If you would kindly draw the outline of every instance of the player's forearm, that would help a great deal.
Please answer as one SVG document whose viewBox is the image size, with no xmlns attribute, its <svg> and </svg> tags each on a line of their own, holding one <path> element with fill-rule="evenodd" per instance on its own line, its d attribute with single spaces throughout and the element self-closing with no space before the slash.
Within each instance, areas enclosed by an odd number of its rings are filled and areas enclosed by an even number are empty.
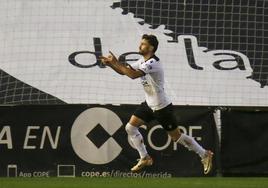
<svg viewBox="0 0 268 188">
<path fill-rule="evenodd" d="M 143 76 L 137 71 L 129 68 L 124 64 L 122 64 L 118 62 L 115 62 L 108 65 L 113 69 L 113 70 L 122 75 L 125 75 L 132 79 L 135 79 L 141 76 Z"/>
<path fill-rule="evenodd" d="M 138 78 L 140 76 L 137 72 L 136 70 L 131 69 L 126 66 L 122 64 L 118 64 L 116 65 L 118 70 L 124 74 L 122 75 L 125 75 L 132 79 Z"/>
<path fill-rule="evenodd" d="M 110 64 L 109 66 L 115 71 L 119 74 L 124 75 L 124 73 L 120 70 L 116 64 Z"/>
</svg>

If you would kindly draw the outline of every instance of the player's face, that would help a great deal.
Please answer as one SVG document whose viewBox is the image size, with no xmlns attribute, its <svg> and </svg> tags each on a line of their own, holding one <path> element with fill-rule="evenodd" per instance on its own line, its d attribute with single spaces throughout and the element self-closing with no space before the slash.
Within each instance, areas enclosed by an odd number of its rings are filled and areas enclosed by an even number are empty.
<svg viewBox="0 0 268 188">
<path fill-rule="evenodd" d="M 146 39 L 142 39 L 139 47 L 139 53 L 142 55 L 146 55 L 150 53 L 152 53 L 153 49 L 153 48 L 148 42 Z"/>
</svg>

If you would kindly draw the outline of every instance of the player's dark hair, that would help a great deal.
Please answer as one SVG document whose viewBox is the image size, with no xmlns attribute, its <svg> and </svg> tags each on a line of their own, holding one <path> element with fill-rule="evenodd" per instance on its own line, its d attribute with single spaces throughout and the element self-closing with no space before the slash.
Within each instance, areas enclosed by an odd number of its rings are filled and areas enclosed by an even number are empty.
<svg viewBox="0 0 268 188">
<path fill-rule="evenodd" d="M 154 50 L 153 48 L 153 52 L 157 52 L 156 51 L 158 47 L 158 40 L 156 36 L 155 35 L 151 35 L 145 34 L 142 36 L 142 40 L 143 39 L 147 40 L 149 44 L 153 46 Z"/>
</svg>

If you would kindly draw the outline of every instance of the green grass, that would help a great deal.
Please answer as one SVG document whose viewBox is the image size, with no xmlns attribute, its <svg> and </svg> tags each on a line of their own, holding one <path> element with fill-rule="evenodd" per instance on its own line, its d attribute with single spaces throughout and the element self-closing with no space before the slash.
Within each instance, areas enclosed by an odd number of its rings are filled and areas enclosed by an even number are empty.
<svg viewBox="0 0 268 188">
<path fill-rule="evenodd" d="M 82 188 L 86 187 L 93 188 L 144 188 L 142 187 L 151 188 L 171 188 L 175 187 L 182 188 L 268 188 L 268 178 L 210 178 L 206 177 L 204 178 L 169 178 L 165 179 L 155 178 L 148 178 L 144 179 L 140 178 L 0 178 L 0 188 Z"/>
</svg>

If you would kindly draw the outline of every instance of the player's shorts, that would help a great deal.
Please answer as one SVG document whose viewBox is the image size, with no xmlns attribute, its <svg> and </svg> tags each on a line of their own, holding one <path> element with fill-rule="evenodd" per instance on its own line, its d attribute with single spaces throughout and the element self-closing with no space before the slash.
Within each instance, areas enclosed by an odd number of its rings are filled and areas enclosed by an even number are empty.
<svg viewBox="0 0 268 188">
<path fill-rule="evenodd" d="M 134 115 L 139 118 L 148 123 L 149 122 L 153 120 L 157 120 L 162 126 L 166 131 L 170 131 L 174 130 L 178 127 L 175 115 L 174 114 L 173 106 L 172 103 L 165 107 L 159 110 L 154 111 L 150 108 L 146 102 L 143 102 L 136 110 L 133 115 Z"/>
</svg>

